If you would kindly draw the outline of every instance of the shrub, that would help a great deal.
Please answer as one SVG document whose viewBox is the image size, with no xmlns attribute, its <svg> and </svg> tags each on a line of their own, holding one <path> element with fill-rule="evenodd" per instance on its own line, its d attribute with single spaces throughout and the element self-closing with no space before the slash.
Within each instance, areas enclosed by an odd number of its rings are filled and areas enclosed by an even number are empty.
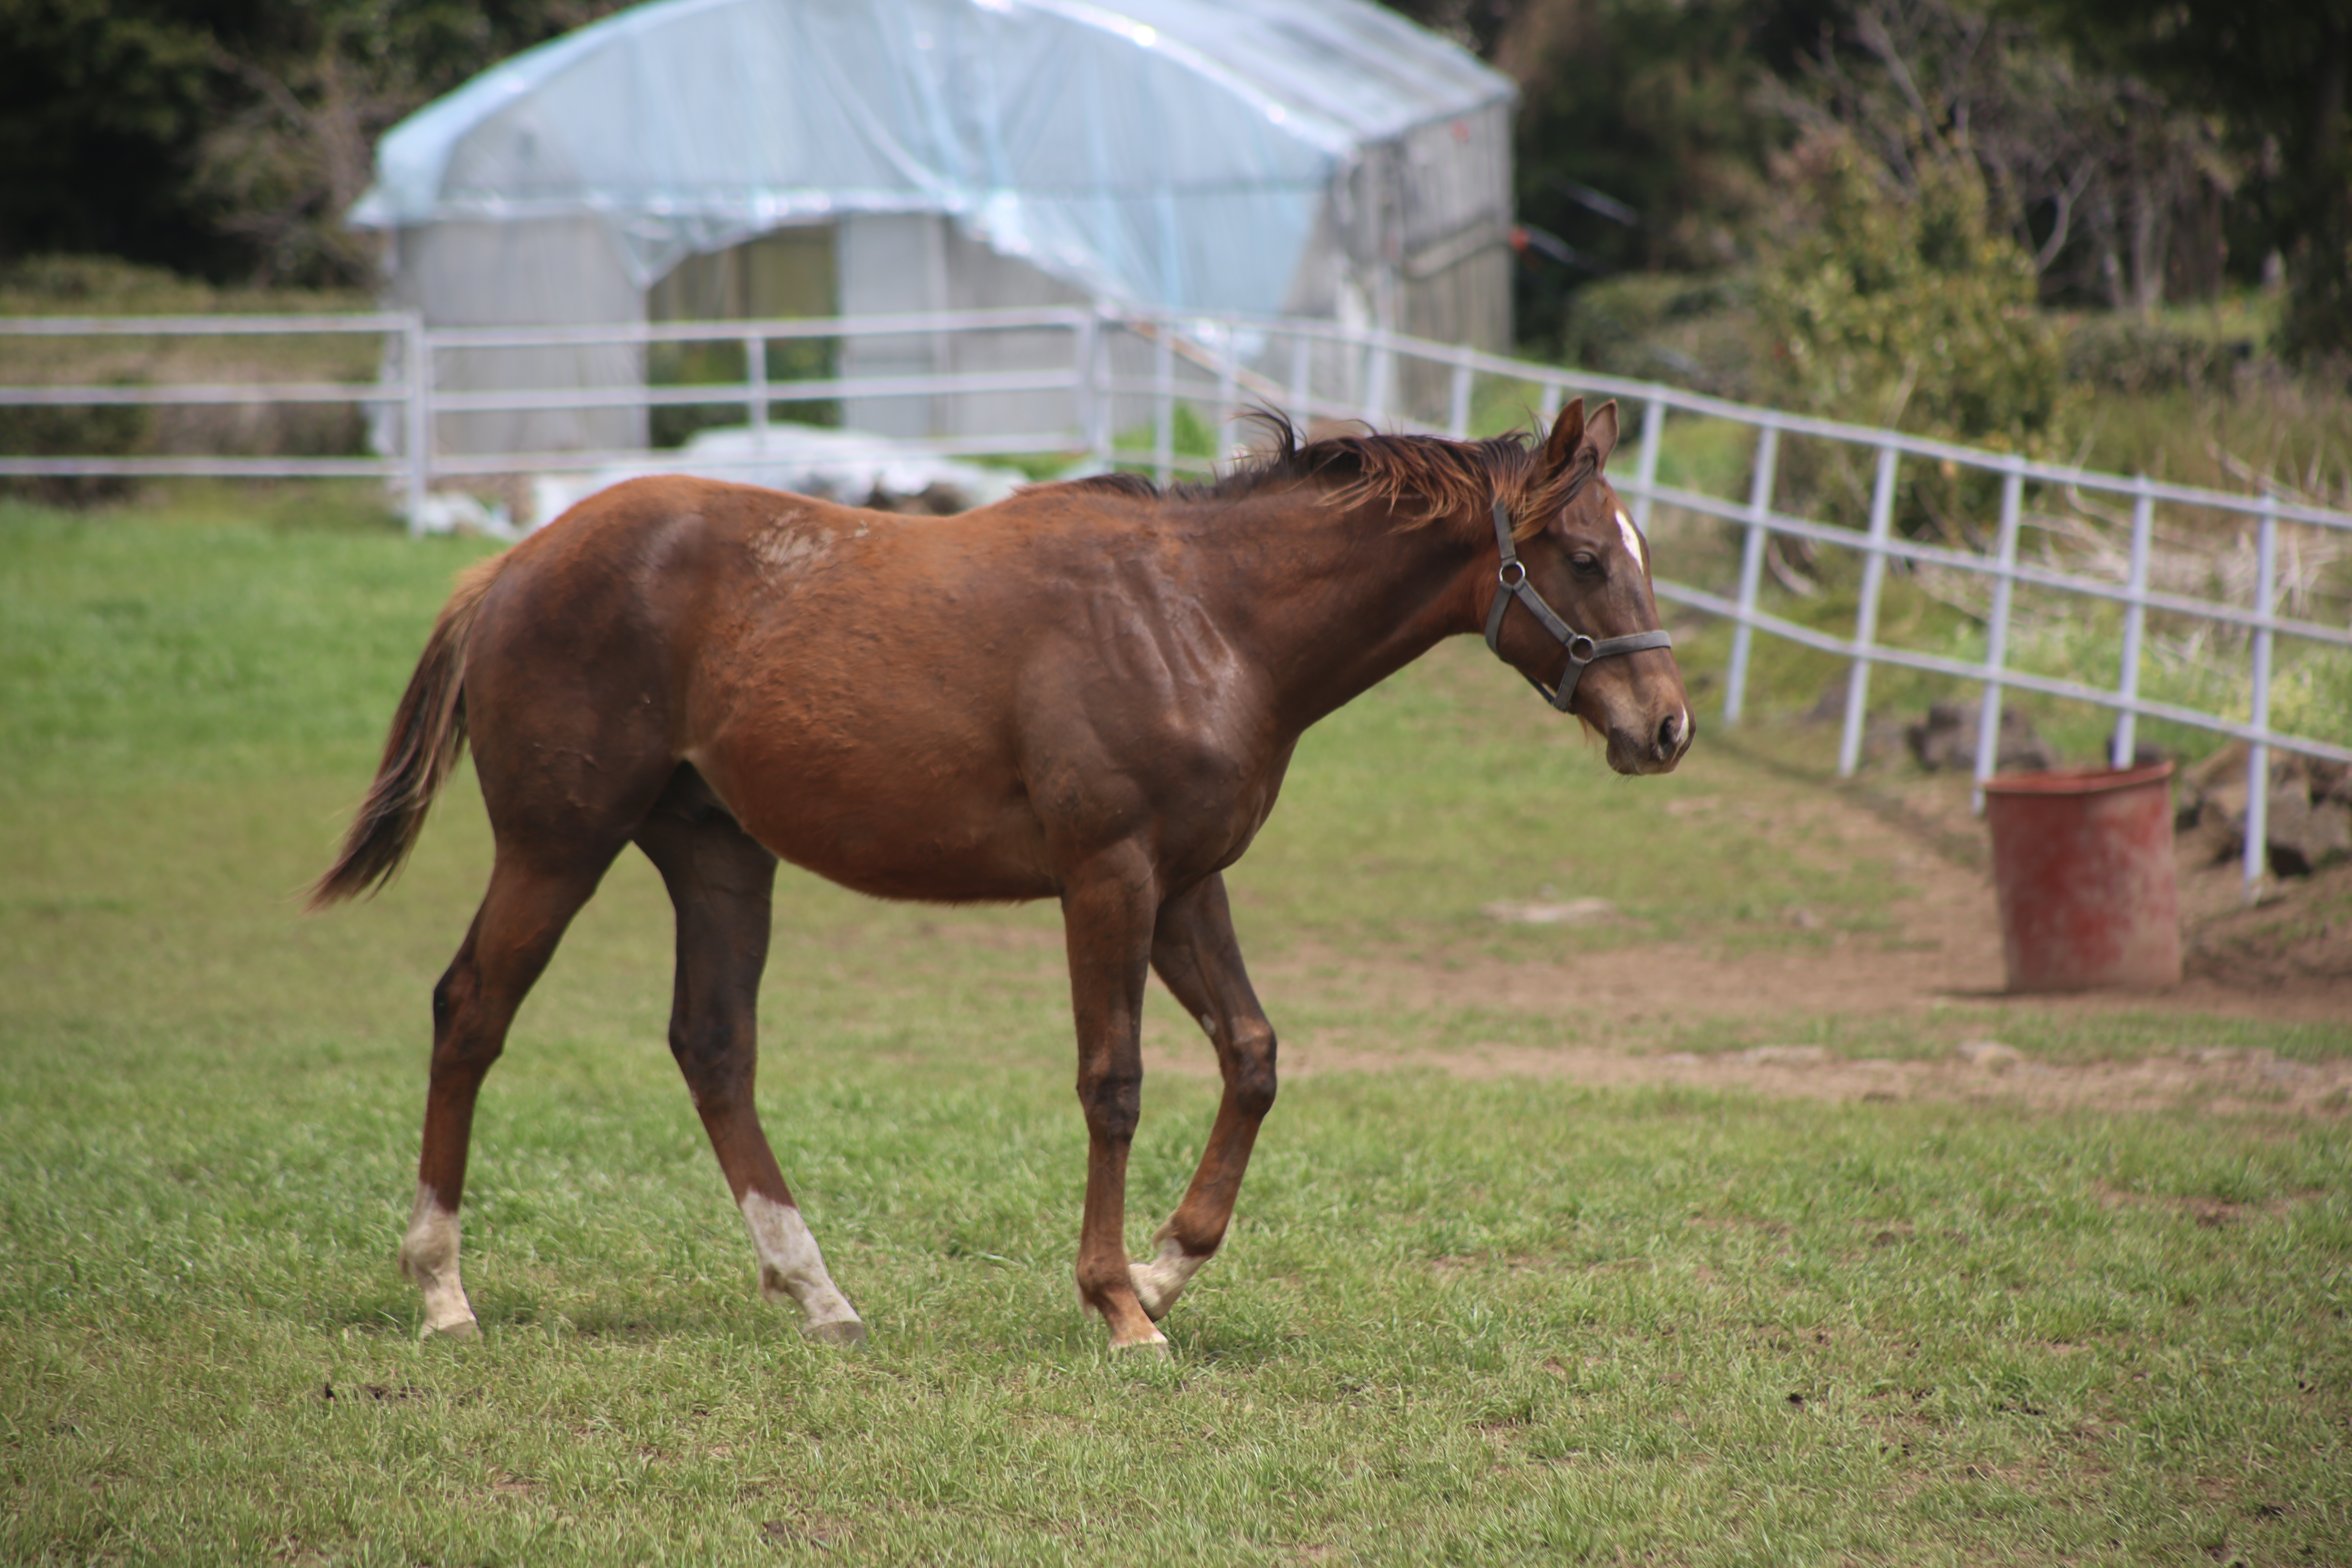
<svg viewBox="0 0 2352 1568">
<path fill-rule="evenodd" d="M 2104 392 L 2133 395 L 2184 388 L 2193 391 L 2228 387 L 2237 367 L 2253 358 L 2254 345 L 2251 339 L 2223 340 L 2118 313 L 2087 318 L 2074 325 L 2063 343 L 2064 375 L 2070 383 Z"/>
<path fill-rule="evenodd" d="M 2035 310 L 2036 285 L 2030 260 L 2012 239 L 1990 227 L 1982 180 L 1971 162 L 1921 150 L 1905 188 L 1843 134 L 1826 133 L 1803 143 L 1781 163 L 1791 207 L 1756 280 L 1757 312 L 1769 345 L 1763 395 L 1789 407 L 2000 450 L 2040 452 L 2060 444 L 2070 403 L 2061 336 Z M 1990 475 L 1906 463 L 1900 516 L 1906 531 L 1959 536 L 1958 520 L 1987 515 L 1997 483 Z M 1843 453 L 1791 467 L 1788 480 L 1851 521 L 1871 484 L 1857 454 Z"/>
<path fill-rule="evenodd" d="M 133 454 L 148 447 L 152 432 L 152 408 L 139 405 L 31 406 L 0 406 L 0 456 L 110 457 Z M 131 481 L 123 479 L 90 477 L 0 478 L 0 492 L 55 505 L 82 505 L 118 498 L 129 490 Z M 116 384 L 128 384 L 133 378 L 112 377 Z"/>
<path fill-rule="evenodd" d="M 1784 163 L 1795 199 L 1794 220 L 1760 270 L 1757 290 L 1759 319 L 1770 335 L 1779 392 L 1799 406 L 1836 416 L 2015 451 L 2040 447 L 2058 433 L 2065 405 L 2063 351 L 2056 333 L 2037 313 L 2032 263 L 2013 240 L 1989 226 L 1982 179 L 1968 161 L 1920 156 L 1916 187 L 1896 191 L 1849 140 L 1832 135 L 1804 144 Z"/>
<path fill-rule="evenodd" d="M 1564 363 L 1603 374 L 1651 379 L 1736 398 L 1747 396 L 1756 346 L 1746 279 L 1725 276 L 1627 273 L 1591 284 L 1573 294 L 1565 317 L 1559 353 Z"/>
</svg>

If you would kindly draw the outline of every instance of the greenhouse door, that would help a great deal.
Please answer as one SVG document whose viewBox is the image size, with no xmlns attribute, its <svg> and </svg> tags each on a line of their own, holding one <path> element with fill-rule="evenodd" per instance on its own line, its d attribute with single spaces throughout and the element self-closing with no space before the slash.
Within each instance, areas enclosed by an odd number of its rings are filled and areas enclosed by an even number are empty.
<svg viewBox="0 0 2352 1568">
<path fill-rule="evenodd" d="M 835 230 L 831 225 L 783 228 L 723 250 L 688 257 L 654 285 L 646 299 L 648 318 L 656 322 L 795 320 L 833 316 L 838 309 Z M 740 340 L 728 335 L 710 340 L 654 344 L 647 356 L 647 380 L 652 384 L 742 384 L 747 374 Z M 840 341 L 828 337 L 770 341 L 765 373 L 771 383 L 830 378 L 839 374 Z M 702 428 L 744 425 L 745 406 L 739 403 L 675 405 L 654 408 L 649 418 L 654 447 L 677 447 Z M 834 399 L 793 401 L 781 396 L 769 408 L 773 421 L 835 426 L 842 423 L 840 403 Z"/>
<path fill-rule="evenodd" d="M 838 225 L 842 314 L 851 317 L 1087 304 L 1084 291 L 1021 258 L 999 253 L 940 216 L 849 215 Z M 1073 363 L 1074 334 L 1056 328 L 861 335 L 844 342 L 840 371 L 845 377 L 980 374 L 1004 371 L 1066 370 Z M 857 430 L 908 439 L 1069 431 L 1072 447 L 1083 446 L 1073 395 L 1057 392 L 878 395 L 844 399 L 844 424 Z"/>
</svg>

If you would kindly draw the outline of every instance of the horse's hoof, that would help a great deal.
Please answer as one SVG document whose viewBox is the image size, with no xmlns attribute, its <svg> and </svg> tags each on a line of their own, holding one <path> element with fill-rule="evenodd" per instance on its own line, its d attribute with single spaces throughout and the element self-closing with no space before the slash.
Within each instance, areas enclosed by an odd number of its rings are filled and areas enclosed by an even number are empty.
<svg viewBox="0 0 2352 1568">
<path fill-rule="evenodd" d="M 1129 1276 L 1140 1307 L 1154 1323 L 1163 1321 L 1207 1257 L 1187 1255 L 1172 1237 L 1163 1235 L 1158 1241 L 1153 1258 L 1129 1265 Z"/>
<path fill-rule="evenodd" d="M 420 1341 L 441 1341 L 455 1343 L 476 1342 L 481 1337 L 477 1320 L 469 1316 L 443 1324 L 426 1323 L 420 1331 Z"/>
<path fill-rule="evenodd" d="M 1140 1360 L 1167 1361 L 1172 1359 L 1172 1348 L 1165 1337 L 1155 1331 L 1150 1338 L 1112 1343 L 1110 1349 L 1114 1354 Z"/>
<path fill-rule="evenodd" d="M 864 1345 L 868 1338 L 866 1327 L 861 1320 L 848 1319 L 803 1325 L 801 1331 L 803 1338 L 813 1342 L 831 1345 L 846 1349 Z"/>
</svg>

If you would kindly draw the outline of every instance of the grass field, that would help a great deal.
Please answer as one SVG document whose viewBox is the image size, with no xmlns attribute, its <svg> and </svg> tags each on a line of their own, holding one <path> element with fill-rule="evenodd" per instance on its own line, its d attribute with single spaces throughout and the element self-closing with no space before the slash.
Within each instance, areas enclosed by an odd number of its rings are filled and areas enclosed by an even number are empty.
<svg viewBox="0 0 2352 1568">
<path fill-rule="evenodd" d="M 431 984 L 460 934 L 487 868 L 487 827 L 461 778 L 402 882 L 375 904 L 310 920 L 295 893 L 324 863 L 449 576 L 479 545 L 400 538 L 325 495 L 288 492 L 84 517 L 0 503 L 0 1561 L 37 1563 L 1041 1562 L 2352 1563 L 2352 1148 L 2344 1121 L 2251 1110 L 2034 1113 L 2003 1101 L 1843 1104 L 1429 1071 L 1317 1071 L 1285 1087 L 1225 1250 L 1176 1310 L 1167 1364 L 1108 1357 L 1069 1287 L 1085 1147 L 1052 913 L 885 907 L 788 875 L 766 992 L 763 1114 L 838 1279 L 876 1330 L 859 1355 L 812 1348 L 754 1294 L 749 1248 L 667 1055 L 668 910 L 641 859 L 620 864 L 534 995 L 483 1099 L 466 1222 L 479 1344 L 417 1343 L 418 1301 L 390 1261 L 412 1184 Z M 2208 1037 L 2310 1062 L 2352 1056 L 2352 1027 L 1952 1001 L 1889 1022 L 1840 1005 L 1750 1018 L 1377 1002 L 1359 977 L 1675 943 L 1775 963 L 1831 942 L 1895 947 L 1904 865 L 1666 809 L 1705 795 L 1799 807 L 1805 784 L 1708 739 L 1673 779 L 1625 782 L 1468 644 L 1445 649 L 1311 735 L 1265 839 L 1233 878 L 1243 939 L 1265 972 L 1315 982 L 1261 987 L 1289 1047 L 1345 1037 L 1361 1058 L 1469 1041 L 1696 1052 L 1790 1037 L 1864 1053 L 1934 1049 L 1988 1028 L 2053 1058 L 2126 1057 Z M 1147 1084 L 1129 1233 L 1139 1247 L 1180 1192 L 1214 1103 L 1204 1078 L 1161 1073 Z M 1559 895 L 1610 898 L 1623 919 L 1569 931 L 1495 925 L 1483 903 Z M 1153 1038 L 1184 1040 L 1173 1004 L 1154 995 Z"/>
</svg>

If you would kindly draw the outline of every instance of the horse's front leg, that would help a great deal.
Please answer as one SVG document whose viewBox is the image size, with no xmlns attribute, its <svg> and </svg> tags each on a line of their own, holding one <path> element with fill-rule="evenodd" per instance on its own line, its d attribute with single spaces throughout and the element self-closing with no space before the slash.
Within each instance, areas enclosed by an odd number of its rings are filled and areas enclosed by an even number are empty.
<svg viewBox="0 0 2352 1568">
<path fill-rule="evenodd" d="M 1155 1321 L 1162 1320 L 1196 1270 L 1216 1252 L 1227 1230 L 1258 1131 L 1276 1095 L 1276 1036 L 1250 984 L 1238 949 L 1221 875 L 1213 876 L 1161 906 L 1150 957 L 1164 984 L 1210 1037 L 1217 1052 L 1224 1089 L 1210 1137 L 1186 1194 L 1171 1219 L 1157 1232 L 1153 1257 L 1130 1266 L 1130 1277 L 1144 1311 Z"/>
<path fill-rule="evenodd" d="M 1062 896 L 1078 1049 L 1077 1091 L 1091 1139 L 1076 1276 L 1080 1303 L 1108 1323 L 1113 1350 L 1166 1342 L 1139 1302 L 1129 1271 L 1124 1241 L 1124 1188 L 1130 1145 L 1139 1117 L 1141 1077 L 1139 1037 L 1141 995 L 1148 973 L 1157 900 L 1152 869 L 1140 849 L 1126 848 L 1095 858 L 1082 873 L 1068 879 Z"/>
</svg>

